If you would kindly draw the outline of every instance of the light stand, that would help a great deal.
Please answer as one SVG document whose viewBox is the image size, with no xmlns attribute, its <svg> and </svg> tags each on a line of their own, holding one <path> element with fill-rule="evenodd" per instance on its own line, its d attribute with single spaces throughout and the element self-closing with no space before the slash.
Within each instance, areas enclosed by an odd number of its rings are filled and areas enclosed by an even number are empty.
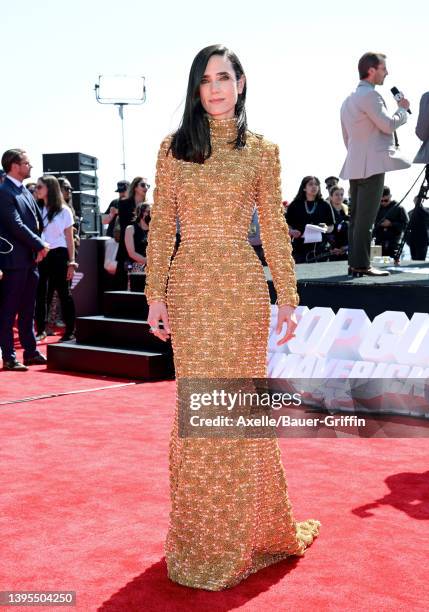
<svg viewBox="0 0 429 612">
<path fill-rule="evenodd" d="M 133 77 L 128 77 L 124 75 L 117 75 L 113 77 L 109 77 L 104 75 L 99 75 L 98 80 L 94 87 L 97 102 L 101 104 L 111 104 L 118 108 L 119 115 L 121 122 L 122 144 L 122 160 L 123 178 L 126 179 L 126 159 L 125 138 L 124 115 L 124 107 L 128 105 L 142 105 L 146 100 L 145 76 Z M 128 94 L 123 93 L 124 89 L 128 89 Z M 120 95 L 117 94 L 121 91 Z"/>
</svg>

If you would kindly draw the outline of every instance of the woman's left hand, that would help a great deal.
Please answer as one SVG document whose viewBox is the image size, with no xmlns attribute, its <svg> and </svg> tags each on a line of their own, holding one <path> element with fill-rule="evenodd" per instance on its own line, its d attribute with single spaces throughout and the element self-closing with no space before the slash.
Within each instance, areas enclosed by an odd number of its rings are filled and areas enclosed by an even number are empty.
<svg viewBox="0 0 429 612">
<path fill-rule="evenodd" d="M 278 317 L 276 330 L 276 334 L 280 334 L 282 330 L 283 324 L 286 323 L 287 329 L 285 336 L 278 341 L 276 345 L 280 345 L 284 344 L 290 340 L 295 336 L 295 330 L 297 326 L 297 322 L 295 312 L 295 308 L 292 306 L 286 304 L 278 307 Z"/>
<path fill-rule="evenodd" d="M 68 281 L 72 280 L 74 275 L 75 269 L 74 265 L 69 265 L 67 269 L 67 271 L 66 280 Z"/>
</svg>

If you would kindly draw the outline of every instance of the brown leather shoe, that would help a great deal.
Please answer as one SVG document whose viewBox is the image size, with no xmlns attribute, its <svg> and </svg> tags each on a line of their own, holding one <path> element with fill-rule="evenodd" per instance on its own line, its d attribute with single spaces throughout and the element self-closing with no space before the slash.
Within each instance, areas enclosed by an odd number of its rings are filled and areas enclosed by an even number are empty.
<svg viewBox="0 0 429 612">
<path fill-rule="evenodd" d="M 361 268 L 351 268 L 351 272 L 353 277 L 361 277 L 366 275 L 369 276 L 386 276 L 390 275 L 390 272 L 386 270 L 382 270 L 372 267 L 370 267 L 365 269 Z"/>
<path fill-rule="evenodd" d="M 24 365 L 16 360 L 10 360 L 8 361 L 4 361 L 3 364 L 3 370 L 16 371 L 28 371 L 28 368 Z"/>
</svg>

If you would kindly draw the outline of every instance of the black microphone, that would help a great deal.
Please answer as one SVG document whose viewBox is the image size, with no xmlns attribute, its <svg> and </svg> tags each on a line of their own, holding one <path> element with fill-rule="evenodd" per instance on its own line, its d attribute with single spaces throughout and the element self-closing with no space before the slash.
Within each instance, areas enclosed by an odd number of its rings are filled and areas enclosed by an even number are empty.
<svg viewBox="0 0 429 612">
<path fill-rule="evenodd" d="M 404 97 L 403 93 L 399 91 L 397 87 L 392 87 L 391 90 L 391 92 L 396 100 L 398 101 L 404 98 Z M 409 114 L 412 114 L 410 109 L 406 109 Z"/>
</svg>

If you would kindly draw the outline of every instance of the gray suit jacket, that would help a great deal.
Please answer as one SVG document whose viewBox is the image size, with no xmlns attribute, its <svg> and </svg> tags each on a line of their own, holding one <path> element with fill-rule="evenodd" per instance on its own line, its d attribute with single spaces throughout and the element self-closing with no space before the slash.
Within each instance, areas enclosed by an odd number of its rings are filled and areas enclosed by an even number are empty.
<svg viewBox="0 0 429 612">
<path fill-rule="evenodd" d="M 408 168 L 411 164 L 399 155 L 394 144 L 393 132 L 407 121 L 407 112 L 399 107 L 392 118 L 387 114 L 385 102 L 382 97 L 371 84 L 363 80 L 359 84 L 356 90 L 344 102 L 341 108 L 341 120 L 344 142 L 347 148 L 347 156 L 340 174 L 342 179 L 360 179 L 384 172 Z"/>
<path fill-rule="evenodd" d="M 423 143 L 418 152 L 414 160 L 414 163 L 418 163 L 429 164 L 429 92 L 426 92 L 422 97 L 420 101 L 419 115 L 416 127 L 416 134 Z"/>
</svg>

